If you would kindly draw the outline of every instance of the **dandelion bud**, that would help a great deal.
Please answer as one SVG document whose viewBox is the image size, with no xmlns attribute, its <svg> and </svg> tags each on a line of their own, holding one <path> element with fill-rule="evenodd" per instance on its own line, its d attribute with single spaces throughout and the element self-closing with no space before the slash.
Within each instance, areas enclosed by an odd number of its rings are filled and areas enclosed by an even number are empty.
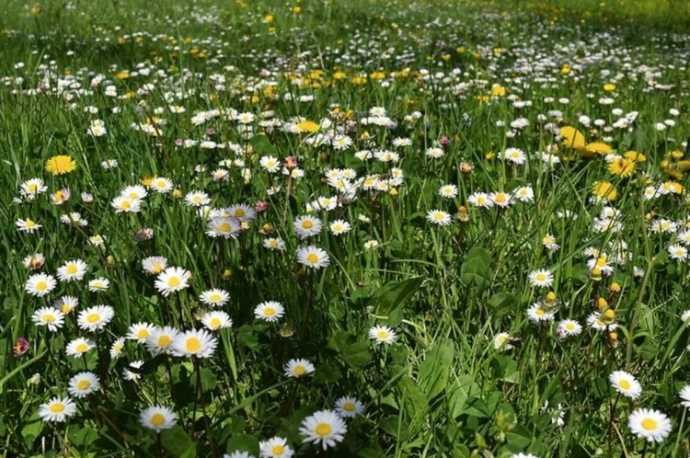
<svg viewBox="0 0 690 458">
<path fill-rule="evenodd" d="M 615 320 L 616 316 L 616 314 L 614 310 L 613 309 L 609 309 L 605 311 L 603 315 L 605 319 L 611 321 Z"/>
<path fill-rule="evenodd" d="M 461 221 L 461 222 L 465 222 L 469 221 L 470 217 L 466 207 L 462 206 L 460 207 L 459 207 L 457 215 L 456 214 L 457 219 Z"/>
<path fill-rule="evenodd" d="M 173 198 L 174 198 L 178 199 L 182 197 L 182 191 L 179 189 L 174 189 L 172 193 Z"/>
<path fill-rule="evenodd" d="M 550 291 L 546 296 L 546 300 L 552 302 L 556 300 L 556 294 L 552 291 Z"/>
<path fill-rule="evenodd" d="M 597 307 L 601 310 L 603 310 L 607 308 L 608 307 L 608 303 L 605 299 L 600 297 L 600 298 L 597 299 Z"/>
<path fill-rule="evenodd" d="M 231 270 L 227 269 L 225 269 L 222 274 L 222 278 L 225 280 L 227 280 L 231 278 L 233 274 Z"/>
<path fill-rule="evenodd" d="M 609 335 L 609 339 L 613 342 L 617 342 L 618 338 L 618 334 L 615 332 L 610 332 Z"/>
<path fill-rule="evenodd" d="M 397 189 L 393 188 L 391 188 L 389 192 L 390 195 L 395 197 L 396 195 L 397 197 L 398 193 Z"/>
<path fill-rule="evenodd" d="M 115 264 L 115 260 L 113 256 L 112 255 L 108 255 L 110 256 L 107 256 L 106 261 L 108 265 L 113 265 Z"/>
<path fill-rule="evenodd" d="M 612 293 L 618 293 L 621 291 L 621 287 L 617 282 L 613 282 L 609 287 L 609 291 Z"/>
</svg>

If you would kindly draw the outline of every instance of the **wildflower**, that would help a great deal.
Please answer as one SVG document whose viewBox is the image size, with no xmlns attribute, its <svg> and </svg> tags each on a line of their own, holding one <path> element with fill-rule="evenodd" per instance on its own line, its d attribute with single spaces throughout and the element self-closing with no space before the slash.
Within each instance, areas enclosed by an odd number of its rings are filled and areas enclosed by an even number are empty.
<svg viewBox="0 0 690 458">
<path fill-rule="evenodd" d="M 364 249 L 366 250 L 370 250 L 378 246 L 379 244 L 379 242 L 375 240 L 368 240 L 368 241 L 364 243 Z"/>
<path fill-rule="evenodd" d="M 322 224 L 320 220 L 316 218 L 307 215 L 296 218 L 293 224 L 293 227 L 299 239 L 305 239 L 318 234 L 322 228 Z"/>
<path fill-rule="evenodd" d="M 609 381 L 617 392 L 631 399 L 635 399 L 639 397 L 642 391 L 642 389 L 638 381 L 630 374 L 624 371 L 614 371 L 609 376 Z"/>
<path fill-rule="evenodd" d="M 632 159 L 624 158 L 615 158 L 609 163 L 608 170 L 611 174 L 625 178 L 630 176 L 635 172 L 636 161 Z"/>
<path fill-rule="evenodd" d="M 212 331 L 218 330 L 223 328 L 232 327 L 232 321 L 229 317 L 228 314 L 222 311 L 212 311 L 203 315 L 200 320 L 205 327 Z"/>
<path fill-rule="evenodd" d="M 218 344 L 218 340 L 205 330 L 191 330 L 178 334 L 171 344 L 171 351 L 173 355 L 182 357 L 187 356 L 195 356 L 198 358 L 207 358 L 212 356 Z"/>
<path fill-rule="evenodd" d="M 530 272 L 528 277 L 531 285 L 535 287 L 548 287 L 552 285 L 553 281 L 553 276 L 548 270 L 540 269 Z"/>
<path fill-rule="evenodd" d="M 64 398 L 54 397 L 48 402 L 40 405 L 38 414 L 45 422 L 63 422 L 70 416 L 75 415 L 77 408 L 70 398 L 66 397 Z"/>
<path fill-rule="evenodd" d="M 281 238 L 277 237 L 272 237 L 274 238 L 268 238 L 263 241 L 263 246 L 271 250 L 283 251 L 285 248 L 285 243 Z"/>
<path fill-rule="evenodd" d="M 22 183 L 20 187 L 20 194 L 24 196 L 35 196 L 42 193 L 46 192 L 48 188 L 47 187 L 42 179 L 38 178 L 33 178 Z"/>
<path fill-rule="evenodd" d="M 111 346 L 111 347 L 109 351 L 110 357 L 113 359 L 117 358 L 121 353 L 124 348 L 125 342 L 125 338 L 121 337 L 121 338 L 116 339 Z"/>
<path fill-rule="evenodd" d="M 446 226 L 450 224 L 451 218 L 450 214 L 440 210 L 432 210 L 428 212 L 426 217 L 428 221 L 437 225 Z"/>
<path fill-rule="evenodd" d="M 628 425 L 632 433 L 638 437 L 646 439 L 649 442 L 662 442 L 670 433 L 672 428 L 671 423 L 666 415 L 659 411 L 641 408 L 636 410 L 631 413 L 628 419 Z"/>
<path fill-rule="evenodd" d="M 212 237 L 222 237 L 226 239 L 237 236 L 241 232 L 242 228 L 239 222 L 235 218 L 215 217 L 208 222 L 206 230 L 206 234 Z"/>
<path fill-rule="evenodd" d="M 490 208 L 495 204 L 488 194 L 480 192 L 476 192 L 471 195 L 467 198 L 468 203 L 474 206 L 482 208 Z"/>
<path fill-rule="evenodd" d="M 139 369 L 144 365 L 144 361 L 140 360 L 132 361 L 128 366 L 123 369 L 122 373 L 124 379 L 130 381 L 134 381 L 140 379 L 141 375 Z M 133 368 L 135 371 L 130 370 Z"/>
<path fill-rule="evenodd" d="M 510 343 L 511 337 L 508 333 L 503 332 L 498 334 L 494 337 L 493 342 L 494 347 L 496 350 L 503 351 L 508 350 L 514 348 Z"/>
<path fill-rule="evenodd" d="M 287 440 L 281 437 L 276 436 L 265 441 L 259 442 L 260 454 L 260 458 L 290 458 L 294 455 L 294 451 L 287 445 Z"/>
<path fill-rule="evenodd" d="M 258 304 L 254 310 L 254 314 L 257 319 L 262 319 L 269 322 L 275 322 L 279 320 L 284 314 L 284 307 L 279 303 L 275 301 L 269 301 Z"/>
<path fill-rule="evenodd" d="M 169 267 L 159 274 L 155 284 L 156 289 L 166 297 L 172 292 L 179 291 L 188 287 L 188 281 L 191 276 L 190 272 L 180 267 Z"/>
<path fill-rule="evenodd" d="M 143 270 L 151 274 L 160 274 L 167 266 L 167 258 L 158 256 L 154 256 L 145 258 L 142 262 L 142 266 Z"/>
<path fill-rule="evenodd" d="M 95 348 L 95 344 L 92 340 L 88 339 L 81 338 L 77 338 L 68 343 L 66 349 L 66 354 L 69 356 L 73 356 L 79 358 L 85 353 L 94 348 Z"/>
<path fill-rule="evenodd" d="M 682 405 L 687 408 L 690 408 L 690 385 L 687 385 L 683 387 L 684 388 L 680 391 L 679 395 L 682 401 L 681 404 Z"/>
<path fill-rule="evenodd" d="M 553 321 L 555 316 L 556 310 L 550 310 L 546 308 L 540 303 L 536 303 L 531 305 L 527 311 L 528 318 L 534 323 L 549 322 Z"/>
<path fill-rule="evenodd" d="M 211 201 L 210 197 L 205 193 L 201 191 L 194 191 L 196 192 L 191 192 L 185 195 L 185 204 L 190 206 L 199 207 L 204 205 L 208 205 Z"/>
<path fill-rule="evenodd" d="M 499 154 L 499 158 L 501 158 L 513 163 L 520 165 L 524 164 L 526 161 L 526 154 L 521 150 L 517 148 L 508 148 L 501 154 Z"/>
<path fill-rule="evenodd" d="M 173 188 L 173 184 L 171 180 L 161 177 L 157 177 L 152 180 L 150 187 L 156 192 L 161 194 L 170 192 Z"/>
<path fill-rule="evenodd" d="M 521 202 L 532 202 L 534 199 L 534 194 L 533 190 L 531 186 L 523 186 L 525 187 L 520 187 L 514 190 L 512 197 L 517 200 Z"/>
<path fill-rule="evenodd" d="M 286 376 L 291 377 L 297 378 L 313 373 L 315 369 L 312 363 L 305 359 L 291 359 L 285 364 L 284 372 Z"/>
<path fill-rule="evenodd" d="M 136 213 L 140 211 L 141 207 L 141 201 L 138 199 L 133 199 L 129 197 L 123 196 L 118 196 L 112 200 L 111 205 L 115 210 L 116 213 Z"/>
<path fill-rule="evenodd" d="M 125 337 L 130 340 L 135 340 L 141 343 L 145 343 L 148 338 L 154 330 L 154 326 L 148 323 L 144 322 L 140 322 L 129 326 L 128 333 Z"/>
<path fill-rule="evenodd" d="M 312 245 L 305 247 L 299 247 L 296 252 L 297 261 L 298 263 L 315 269 L 319 269 L 328 266 L 330 262 L 328 254 L 322 249 Z"/>
<path fill-rule="evenodd" d="M 334 220 L 330 225 L 330 229 L 333 235 L 341 235 L 350 231 L 352 226 L 347 222 L 343 220 Z"/>
<path fill-rule="evenodd" d="M 169 326 L 162 327 L 164 328 L 153 327 L 146 340 L 145 344 L 148 350 L 156 354 L 162 353 L 166 353 L 170 354 L 172 349 L 171 346 L 173 342 L 179 334 L 179 331 Z"/>
<path fill-rule="evenodd" d="M 59 155 L 49 158 L 46 162 L 45 167 L 46 171 L 50 173 L 55 176 L 60 175 L 68 174 L 76 169 L 76 163 L 71 156 L 65 155 Z"/>
<path fill-rule="evenodd" d="M 48 294 L 56 288 L 57 282 L 53 276 L 45 274 L 35 274 L 28 278 L 25 285 L 25 289 L 31 296 L 42 297 Z"/>
<path fill-rule="evenodd" d="M 244 204 L 236 204 L 227 208 L 226 210 L 229 216 L 241 222 L 246 222 L 251 221 L 256 218 L 256 212 L 250 205 Z"/>
<path fill-rule="evenodd" d="M 363 410 L 363 406 L 362 402 L 355 398 L 346 396 L 338 399 L 335 404 L 335 412 L 342 418 L 354 418 L 361 414 Z"/>
<path fill-rule="evenodd" d="M 18 219 L 15 223 L 18 231 L 32 233 L 36 231 L 42 227 L 42 225 L 38 223 L 31 219 L 25 219 L 27 220 L 22 219 Z"/>
<path fill-rule="evenodd" d="M 69 261 L 65 263 L 62 267 L 58 268 L 57 272 L 57 276 L 60 281 L 77 281 L 82 280 L 86 272 L 87 265 L 84 261 L 78 260 Z"/>
<path fill-rule="evenodd" d="M 94 331 L 102 329 L 111 321 L 114 316 L 114 311 L 112 307 L 104 305 L 97 305 L 79 312 L 78 325 L 81 330 Z"/>
<path fill-rule="evenodd" d="M 688 249 L 680 245 L 673 244 L 668 247 L 668 251 L 671 259 L 673 259 L 681 262 L 685 262 L 688 256 Z"/>
<path fill-rule="evenodd" d="M 337 443 L 343 441 L 344 437 L 347 432 L 347 426 L 343 420 L 335 412 L 328 410 L 316 412 L 312 415 L 304 419 L 299 431 L 305 437 L 303 442 L 311 442 L 315 444 L 321 444 L 323 451 L 330 447 L 334 447 Z"/>
<path fill-rule="evenodd" d="M 94 374 L 90 372 L 82 372 L 77 374 L 68 381 L 68 390 L 71 395 L 78 398 L 82 398 L 98 390 L 100 383 L 99 378 Z"/>
<path fill-rule="evenodd" d="M 51 307 L 44 307 L 35 311 L 32 317 L 32 321 L 38 326 L 46 326 L 50 332 L 55 332 L 64 325 L 64 315 L 62 312 Z"/>
<path fill-rule="evenodd" d="M 243 451 L 235 451 L 231 453 L 223 455 L 223 458 L 255 458 L 254 456 L 247 452 Z"/>
<path fill-rule="evenodd" d="M 29 342 L 27 339 L 23 337 L 19 337 L 15 343 L 13 347 L 13 353 L 15 357 L 19 357 L 22 356 L 28 352 L 29 348 Z"/>
<path fill-rule="evenodd" d="M 561 248 L 560 247 L 556 242 L 556 240 L 554 236 L 550 234 L 547 234 L 544 238 L 543 236 L 542 242 L 543 246 L 548 250 L 553 252 L 557 251 Z"/>
<path fill-rule="evenodd" d="M 377 343 L 382 344 L 390 344 L 394 342 L 396 338 L 396 333 L 390 328 L 386 326 L 375 326 L 369 329 L 369 338 Z"/>
<path fill-rule="evenodd" d="M 45 261 L 45 256 L 41 253 L 37 253 L 33 255 L 27 255 L 23 260 L 23 266 L 27 269 L 34 271 L 38 270 L 44 265 Z"/>
<path fill-rule="evenodd" d="M 617 191 L 613 185 L 609 182 L 605 181 L 596 181 L 592 187 L 592 192 L 598 201 L 608 202 L 617 199 Z"/>
<path fill-rule="evenodd" d="M 439 194 L 441 197 L 448 198 L 456 198 L 458 194 L 458 190 L 457 186 L 453 185 L 443 185 L 439 190 Z"/>
<path fill-rule="evenodd" d="M 558 335 L 564 337 L 575 336 L 580 334 L 582 330 L 582 326 L 576 321 L 570 319 L 566 319 L 558 322 L 557 333 Z"/>
<path fill-rule="evenodd" d="M 279 171 L 281 166 L 280 161 L 276 158 L 272 156 L 263 156 L 260 160 L 260 166 L 270 173 L 275 173 Z"/>
<path fill-rule="evenodd" d="M 139 416 L 139 420 L 141 425 L 149 429 L 151 429 L 157 432 L 174 427 L 176 423 L 176 417 L 174 412 L 166 407 L 156 405 L 147 408 L 142 411 Z"/>
<path fill-rule="evenodd" d="M 216 307 L 225 305 L 229 300 L 229 293 L 221 289 L 216 288 L 202 292 L 199 298 L 202 303 L 209 305 L 212 307 Z"/>
</svg>

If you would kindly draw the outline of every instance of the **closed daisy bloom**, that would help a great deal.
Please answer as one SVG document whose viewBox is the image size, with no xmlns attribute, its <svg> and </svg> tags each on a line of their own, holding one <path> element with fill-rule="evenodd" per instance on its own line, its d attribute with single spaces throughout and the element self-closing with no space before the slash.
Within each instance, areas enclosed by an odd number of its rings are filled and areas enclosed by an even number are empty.
<svg viewBox="0 0 690 458">
<path fill-rule="evenodd" d="M 199 298 L 201 302 L 208 305 L 212 307 L 217 307 L 225 305 L 229 300 L 229 293 L 221 289 L 213 289 L 202 292 Z"/>
<path fill-rule="evenodd" d="M 99 378 L 94 374 L 90 372 L 81 372 L 70 379 L 68 383 L 68 390 L 71 395 L 78 398 L 82 398 L 98 390 L 100 386 Z"/>
<path fill-rule="evenodd" d="M 116 339 L 111 346 L 109 352 L 111 359 L 115 359 L 120 356 L 124 348 L 125 344 L 125 338 L 123 337 L 119 337 L 121 338 Z"/>
<path fill-rule="evenodd" d="M 315 368 L 312 363 L 305 359 L 291 359 L 285 366 L 284 370 L 285 376 L 297 378 L 310 374 L 314 372 Z"/>
<path fill-rule="evenodd" d="M 167 266 L 167 258 L 159 256 L 146 257 L 142 262 L 142 269 L 148 273 L 157 275 L 161 273 Z"/>
<path fill-rule="evenodd" d="M 275 301 L 266 301 L 268 302 L 263 302 L 255 307 L 254 314 L 257 319 L 261 319 L 270 322 L 275 322 L 279 320 L 284 314 L 284 307 L 279 303 Z"/>
<path fill-rule="evenodd" d="M 535 287 L 548 287 L 552 285 L 553 281 L 553 276 L 548 270 L 540 269 L 530 272 L 528 277 L 531 285 Z"/>
<path fill-rule="evenodd" d="M 391 344 L 395 341 L 396 337 L 396 333 L 390 328 L 386 326 L 374 326 L 368 331 L 369 338 L 377 343 L 382 344 Z"/>
<path fill-rule="evenodd" d="M 361 414 L 363 410 L 363 406 L 362 402 L 357 399 L 353 397 L 349 397 L 345 396 L 338 399 L 335 404 L 335 412 L 342 418 L 354 418 Z"/>
<path fill-rule="evenodd" d="M 194 356 L 198 358 L 207 358 L 212 356 L 218 343 L 217 339 L 211 335 L 208 331 L 202 330 L 192 330 L 178 334 L 171 344 L 171 351 L 173 355 L 182 357 L 189 356 Z"/>
<path fill-rule="evenodd" d="M 191 276 L 190 272 L 180 267 L 168 267 L 158 277 L 155 283 L 156 289 L 166 297 L 172 292 L 179 291 L 188 287 L 188 281 Z"/>
<path fill-rule="evenodd" d="M 285 249 L 285 242 L 281 238 L 277 237 L 273 237 L 263 240 L 263 246 L 269 250 L 282 251 Z"/>
<path fill-rule="evenodd" d="M 156 354 L 163 353 L 172 354 L 172 344 L 179 334 L 179 331 L 174 328 L 167 326 L 160 328 L 156 327 L 152 330 L 145 343 L 148 350 Z"/>
<path fill-rule="evenodd" d="M 69 356 L 73 356 L 78 358 L 82 356 L 82 355 L 95 347 L 95 344 L 92 340 L 83 338 L 77 338 L 68 343 L 66 349 L 66 354 Z"/>
<path fill-rule="evenodd" d="M 451 218 L 450 214 L 440 210 L 432 210 L 427 213 L 426 219 L 434 224 L 443 226 L 447 226 L 451 222 Z"/>
<path fill-rule="evenodd" d="M 130 326 L 126 338 L 130 340 L 135 340 L 144 344 L 153 331 L 155 327 L 151 324 L 143 322 L 139 322 Z"/>
<path fill-rule="evenodd" d="M 50 422 L 64 422 L 68 417 L 73 415 L 76 413 L 77 407 L 71 399 L 67 397 L 63 398 L 55 397 L 48 402 L 40 405 L 38 414 L 42 419 L 43 421 Z"/>
<path fill-rule="evenodd" d="M 565 337 L 571 336 L 575 336 L 580 334 L 582 330 L 582 326 L 576 321 L 570 319 L 566 319 L 559 322 L 557 330 L 557 333 Z"/>
<path fill-rule="evenodd" d="M 52 307 L 43 307 L 34 312 L 32 316 L 32 321 L 38 326 L 46 326 L 48 330 L 54 332 L 61 328 L 64 324 L 64 314 L 60 311 Z"/>
<path fill-rule="evenodd" d="M 333 410 L 316 411 L 314 414 L 304 419 L 299 430 L 300 434 L 304 436 L 303 443 L 311 442 L 315 444 L 320 444 L 324 450 L 330 447 L 334 447 L 339 442 L 343 441 L 344 437 L 347 432 L 347 426 L 343 420 Z"/>
<path fill-rule="evenodd" d="M 341 235 L 346 233 L 351 230 L 351 225 L 347 221 L 343 220 L 334 220 L 330 225 L 330 229 L 333 235 Z"/>
<path fill-rule="evenodd" d="M 208 329 L 212 331 L 218 330 L 223 328 L 227 328 L 232 326 L 232 321 L 226 312 L 219 311 L 213 311 L 204 314 L 200 320 L 204 326 Z"/>
<path fill-rule="evenodd" d="M 328 254 L 322 249 L 312 245 L 305 247 L 299 247 L 296 252 L 297 262 L 308 267 L 316 269 L 322 268 L 328 266 L 330 262 Z"/>
<path fill-rule="evenodd" d="M 222 237 L 226 239 L 237 236 L 242 230 L 242 226 L 236 219 L 228 217 L 214 217 L 207 223 L 206 234 L 211 237 Z"/>
<path fill-rule="evenodd" d="M 101 277 L 90 281 L 89 284 L 89 290 L 92 292 L 96 292 L 105 291 L 109 288 L 109 284 L 110 284 L 108 279 Z"/>
<path fill-rule="evenodd" d="M 86 272 L 87 264 L 83 261 L 77 259 L 77 260 L 68 261 L 62 266 L 57 270 L 57 276 L 60 281 L 77 281 L 82 280 Z"/>
<path fill-rule="evenodd" d="M 318 235 L 322 227 L 321 221 L 317 218 L 308 215 L 296 218 L 293 224 L 294 231 L 300 239 L 305 239 L 312 236 Z"/>
<path fill-rule="evenodd" d="M 14 223 L 18 231 L 23 232 L 27 232 L 32 233 L 41 228 L 43 226 L 31 219 L 19 219 Z"/>
<path fill-rule="evenodd" d="M 260 458 L 289 458 L 294 455 L 294 451 L 287 444 L 287 439 L 276 436 L 265 441 L 260 442 L 259 446 L 260 450 Z"/>
<path fill-rule="evenodd" d="M 680 392 L 679 395 L 681 399 L 681 404 L 685 407 L 690 409 L 690 385 L 686 385 Z"/>
<path fill-rule="evenodd" d="M 140 424 L 145 427 L 153 430 L 157 432 L 174 427 L 176 423 L 176 417 L 174 411 L 162 406 L 151 406 L 142 411 L 139 416 Z"/>
<path fill-rule="evenodd" d="M 609 381 L 616 391 L 625 396 L 631 399 L 635 399 L 639 397 L 642 391 L 641 385 L 639 383 L 632 375 L 624 371 L 614 371 L 609 376 Z"/>
<path fill-rule="evenodd" d="M 111 321 L 114 316 L 114 311 L 112 307 L 104 305 L 97 305 L 79 312 L 78 325 L 80 329 L 88 331 L 94 331 L 102 329 Z"/>
<path fill-rule="evenodd" d="M 443 185 L 439 190 L 439 194 L 441 197 L 448 198 L 456 198 L 458 194 L 458 191 L 457 186 L 453 185 Z"/>
<path fill-rule="evenodd" d="M 650 442 L 661 442 L 670 434 L 672 427 L 671 422 L 665 414 L 659 411 L 641 408 L 632 412 L 628 419 L 628 425 L 632 433 L 639 438 L 643 438 Z"/>
<path fill-rule="evenodd" d="M 25 285 L 25 289 L 31 296 L 42 297 L 48 294 L 55 289 L 57 282 L 53 276 L 45 274 L 35 274 L 28 278 Z"/>
</svg>

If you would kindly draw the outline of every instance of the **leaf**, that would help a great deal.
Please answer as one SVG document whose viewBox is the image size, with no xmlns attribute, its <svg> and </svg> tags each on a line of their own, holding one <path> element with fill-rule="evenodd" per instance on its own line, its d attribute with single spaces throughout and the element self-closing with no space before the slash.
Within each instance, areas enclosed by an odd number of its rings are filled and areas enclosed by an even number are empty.
<svg viewBox="0 0 690 458">
<path fill-rule="evenodd" d="M 444 340 L 435 344 L 426 354 L 425 360 L 420 364 L 418 378 L 418 384 L 421 390 L 425 393 L 426 397 L 429 401 L 437 395 L 446 389 L 448 378 L 453 361 L 455 348 L 452 342 L 448 340 Z"/>
<path fill-rule="evenodd" d="M 318 366 L 314 373 L 313 380 L 315 384 L 320 384 L 324 385 L 337 382 L 341 377 L 341 373 L 340 369 L 336 366 L 332 364 L 326 363 Z"/>
<path fill-rule="evenodd" d="M 259 456 L 259 442 L 258 438 L 252 435 L 244 434 L 235 434 L 227 441 L 226 446 L 226 452 L 231 453 L 237 451 L 243 451 L 248 453 L 254 456 Z"/>
<path fill-rule="evenodd" d="M 456 419 L 465 412 L 465 407 L 467 399 L 472 395 L 479 393 L 479 388 L 474 381 L 474 378 L 470 375 L 465 374 L 459 377 L 454 385 L 454 389 L 450 392 L 449 399 L 449 411 L 451 419 Z"/>
<path fill-rule="evenodd" d="M 506 441 L 510 444 L 514 445 L 520 449 L 524 449 L 529 446 L 532 441 L 532 437 L 528 430 L 523 426 L 519 425 L 515 425 L 511 430 L 505 433 Z"/>
<path fill-rule="evenodd" d="M 68 435 L 70 441 L 75 445 L 79 446 L 79 449 L 84 449 L 93 442 L 101 436 L 98 431 L 94 430 L 87 426 L 82 427 L 84 428 L 78 429 L 70 429 Z"/>
<path fill-rule="evenodd" d="M 196 458 L 196 450 L 194 444 L 181 426 L 174 426 L 173 428 L 161 431 L 161 443 L 164 449 L 174 458 Z"/>
<path fill-rule="evenodd" d="M 415 384 L 413 380 L 409 377 L 403 377 L 398 383 L 398 387 L 403 401 L 402 405 L 405 413 L 405 418 L 409 419 L 409 427 L 411 435 L 415 435 L 423 426 L 425 417 L 428 411 L 429 407 L 426 396 Z"/>
<path fill-rule="evenodd" d="M 252 146 L 255 152 L 263 156 L 269 155 L 278 156 L 277 151 L 275 147 L 271 142 L 267 136 L 263 135 L 257 135 L 251 139 L 250 143 Z"/>
<path fill-rule="evenodd" d="M 487 263 L 479 259 L 475 258 L 462 263 L 460 279 L 461 283 L 466 286 L 475 286 L 481 289 L 485 288 L 492 277 L 492 272 Z"/>
<path fill-rule="evenodd" d="M 201 392 L 205 392 L 214 390 L 217 384 L 216 377 L 212 371 L 206 368 L 200 368 L 201 384 Z"/>
<path fill-rule="evenodd" d="M 366 365 L 370 361 L 372 356 L 369 347 L 369 343 L 365 341 L 360 341 L 348 346 L 344 352 L 341 355 L 344 361 L 348 364 L 354 367 L 360 367 Z"/>
<path fill-rule="evenodd" d="M 420 288 L 426 278 L 421 276 L 407 279 L 400 282 L 396 282 L 390 283 L 382 287 L 376 292 L 375 299 L 379 314 L 388 315 L 389 319 L 389 325 L 396 326 L 402 321 L 402 315 L 401 313 L 404 302 L 414 295 Z M 393 320 L 389 316 L 393 315 Z"/>
</svg>

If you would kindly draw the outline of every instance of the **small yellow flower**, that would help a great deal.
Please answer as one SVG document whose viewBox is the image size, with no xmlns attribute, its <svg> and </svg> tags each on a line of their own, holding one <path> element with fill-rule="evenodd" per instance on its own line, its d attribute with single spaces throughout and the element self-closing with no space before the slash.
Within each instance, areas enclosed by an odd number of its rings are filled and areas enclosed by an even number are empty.
<svg viewBox="0 0 690 458">
<path fill-rule="evenodd" d="M 59 156 L 54 156 L 48 159 L 45 166 L 46 170 L 54 176 L 68 174 L 76 169 L 76 163 L 70 156 L 64 155 L 57 155 Z"/>
</svg>

